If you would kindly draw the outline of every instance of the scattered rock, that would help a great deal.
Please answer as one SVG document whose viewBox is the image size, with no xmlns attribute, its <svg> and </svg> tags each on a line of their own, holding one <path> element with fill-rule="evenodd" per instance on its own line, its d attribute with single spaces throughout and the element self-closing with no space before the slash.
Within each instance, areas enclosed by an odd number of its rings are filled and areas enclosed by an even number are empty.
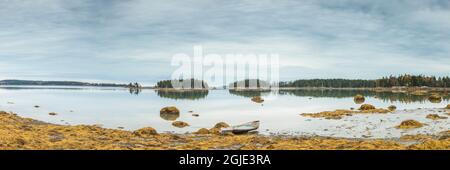
<svg viewBox="0 0 450 170">
<path fill-rule="evenodd" d="M 424 124 L 419 122 L 415 120 L 406 120 L 402 122 L 401 123 L 401 124 L 397 126 L 396 127 L 396 128 L 403 129 L 419 128 L 424 126 Z"/>
<path fill-rule="evenodd" d="M 160 110 L 160 117 L 165 120 L 170 121 L 174 121 L 179 118 L 180 114 L 180 111 L 175 107 L 171 106 L 169 107 L 165 107 Z"/>
<path fill-rule="evenodd" d="M 446 118 L 448 117 L 440 116 L 437 114 L 428 114 L 426 117 L 426 118 L 434 120 L 444 119 L 448 119 Z"/>
<path fill-rule="evenodd" d="M 327 111 L 316 113 L 303 113 L 300 115 L 304 116 L 316 118 L 319 118 L 324 117 L 326 119 L 340 119 L 344 116 L 351 116 L 351 115 L 356 112 L 349 110 L 337 110 L 333 111 Z"/>
<path fill-rule="evenodd" d="M 223 122 L 221 122 L 217 123 L 214 127 L 214 128 L 218 128 L 218 129 L 230 127 L 227 123 Z"/>
<path fill-rule="evenodd" d="M 169 114 L 178 114 L 180 113 L 179 109 L 173 106 L 168 106 L 170 107 L 165 107 L 160 110 L 160 114 L 164 114 L 162 113 Z"/>
<path fill-rule="evenodd" d="M 144 127 L 146 128 L 142 128 L 137 130 L 132 133 L 137 136 L 144 137 L 149 136 L 156 135 L 158 134 L 156 130 L 154 128 L 150 127 Z"/>
<path fill-rule="evenodd" d="M 393 111 L 394 111 L 398 108 L 394 105 L 392 105 L 388 107 L 388 110 Z"/>
<path fill-rule="evenodd" d="M 199 114 L 192 114 L 192 116 L 197 117 L 199 117 Z"/>
<path fill-rule="evenodd" d="M 40 108 L 40 106 L 38 105 L 33 106 L 36 108 Z"/>
<path fill-rule="evenodd" d="M 251 100 L 256 103 L 263 103 L 264 101 L 264 99 L 260 96 L 256 96 L 251 99 Z"/>
<path fill-rule="evenodd" d="M 354 96 L 354 102 L 357 104 L 361 104 L 365 102 L 365 97 L 363 95 L 357 94 L 359 95 Z"/>
<path fill-rule="evenodd" d="M 428 97 L 430 98 L 428 98 L 430 102 L 435 103 L 441 103 L 442 101 L 442 97 L 436 94 L 432 94 L 432 95 Z"/>
<path fill-rule="evenodd" d="M 211 134 L 213 134 L 217 135 L 221 133 L 221 129 L 219 128 L 214 128 L 216 127 L 212 128 L 209 130 L 210 135 Z"/>
<path fill-rule="evenodd" d="M 368 104 L 364 104 L 360 106 L 359 110 L 372 110 L 377 109 L 372 105 Z"/>
<path fill-rule="evenodd" d="M 172 123 L 172 125 L 179 128 L 183 128 L 187 126 L 189 126 L 189 124 L 185 122 L 180 121 L 176 121 Z"/>
<path fill-rule="evenodd" d="M 209 130 L 205 128 L 202 128 L 200 129 L 196 132 L 193 134 L 208 134 L 211 132 Z"/>
<path fill-rule="evenodd" d="M 58 114 L 54 112 L 50 112 L 49 115 L 54 116 L 56 116 Z"/>
</svg>

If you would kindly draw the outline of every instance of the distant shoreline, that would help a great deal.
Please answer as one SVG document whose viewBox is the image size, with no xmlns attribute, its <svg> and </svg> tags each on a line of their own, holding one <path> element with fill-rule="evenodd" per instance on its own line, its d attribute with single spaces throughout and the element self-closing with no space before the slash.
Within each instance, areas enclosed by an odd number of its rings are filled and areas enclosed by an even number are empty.
<svg viewBox="0 0 450 170">
<path fill-rule="evenodd" d="M 437 91 L 444 92 L 449 91 L 450 93 L 450 88 L 438 87 L 400 87 L 402 88 L 396 87 L 380 87 L 374 88 L 354 87 L 355 88 L 347 87 L 340 88 L 332 87 L 288 87 L 270 88 L 258 89 L 236 88 L 213 88 L 215 87 L 209 88 L 180 89 L 172 88 L 159 88 L 150 86 L 136 87 L 129 87 L 125 85 L 105 85 L 107 84 L 99 85 L 92 84 L 80 85 L 42 85 L 34 84 L 36 85 L 24 84 L 0 84 L 0 87 L 16 86 L 19 87 L 61 87 L 115 87 L 129 89 L 151 90 L 168 91 L 194 91 L 217 90 L 224 90 L 247 91 L 263 91 L 286 90 L 352 90 L 371 91 L 384 92 L 382 91 L 391 92 L 409 92 L 432 91 L 430 92 Z"/>
<path fill-rule="evenodd" d="M 31 86 L 50 87 L 48 86 L 65 87 L 69 86 L 72 87 L 120 87 L 132 89 L 150 89 L 154 90 L 175 91 L 187 91 L 210 90 L 219 90 L 223 89 L 227 90 L 246 91 L 261 91 L 284 90 L 356 90 L 379 91 L 409 92 L 432 91 L 450 91 L 450 87 L 429 87 L 425 86 L 419 87 L 396 86 L 392 87 L 288 87 L 286 86 L 273 88 L 228 88 L 228 86 L 224 86 L 214 87 L 188 89 L 164 88 L 160 88 L 156 86 L 141 86 L 135 87 L 128 84 L 110 83 L 92 83 L 73 81 L 52 81 L 30 80 L 0 80 L 0 87 L 5 86 Z"/>
</svg>

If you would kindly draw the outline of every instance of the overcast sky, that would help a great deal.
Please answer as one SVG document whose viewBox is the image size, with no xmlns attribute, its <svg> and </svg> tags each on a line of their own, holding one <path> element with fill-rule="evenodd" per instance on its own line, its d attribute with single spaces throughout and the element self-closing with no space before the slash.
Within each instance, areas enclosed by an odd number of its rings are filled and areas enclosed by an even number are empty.
<svg viewBox="0 0 450 170">
<path fill-rule="evenodd" d="M 168 79 L 176 68 L 170 65 L 172 56 L 177 53 L 193 54 L 193 45 L 202 45 L 206 53 L 217 53 L 221 54 L 234 53 L 275 53 L 280 55 L 281 79 L 326 78 L 377 78 L 382 76 L 406 73 L 443 76 L 450 74 L 450 1 L 445 0 L 266 0 L 77 0 L 0 0 L 0 79 L 78 80 L 83 81 L 118 82 L 138 81 L 150 84 L 162 79 Z"/>
</svg>

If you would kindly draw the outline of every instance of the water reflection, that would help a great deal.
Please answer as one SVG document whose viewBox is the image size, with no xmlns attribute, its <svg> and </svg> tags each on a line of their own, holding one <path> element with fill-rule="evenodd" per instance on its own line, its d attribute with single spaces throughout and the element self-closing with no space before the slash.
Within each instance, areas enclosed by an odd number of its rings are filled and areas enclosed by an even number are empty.
<svg viewBox="0 0 450 170">
<path fill-rule="evenodd" d="M 206 98 L 209 93 L 209 91 L 207 90 L 155 90 L 155 91 L 159 97 L 164 98 L 168 98 L 178 100 L 197 100 L 201 99 Z"/>
<path fill-rule="evenodd" d="M 180 117 L 180 114 L 178 113 L 160 113 L 160 117 L 165 120 L 170 121 L 174 121 Z"/>
<path fill-rule="evenodd" d="M 435 103 L 440 103 L 443 101 L 449 101 L 450 97 L 444 93 L 441 94 L 442 98 L 441 100 L 432 100 L 434 101 L 429 100 L 429 95 L 415 95 L 410 93 L 398 92 L 380 92 L 368 90 L 280 90 L 279 93 L 281 95 L 292 95 L 302 97 L 323 97 L 342 98 L 346 98 L 353 97 L 359 94 L 367 97 L 371 97 L 376 98 L 385 102 L 390 102 L 413 103 L 418 102 L 423 103 L 429 101 Z"/>
<path fill-rule="evenodd" d="M 251 98 L 259 96 L 262 96 L 270 94 L 271 90 L 237 90 L 231 89 L 230 88 L 229 93 L 233 95 L 240 96 L 244 97 Z"/>
<path fill-rule="evenodd" d="M 142 89 L 140 88 L 129 88 L 129 92 L 130 94 L 139 95 L 142 91 Z"/>
</svg>

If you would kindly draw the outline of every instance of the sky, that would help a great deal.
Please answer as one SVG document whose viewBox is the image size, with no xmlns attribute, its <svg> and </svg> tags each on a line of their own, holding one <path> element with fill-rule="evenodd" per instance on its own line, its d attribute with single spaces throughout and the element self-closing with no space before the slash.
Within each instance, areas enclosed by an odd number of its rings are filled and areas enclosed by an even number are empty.
<svg viewBox="0 0 450 170">
<path fill-rule="evenodd" d="M 280 80 L 320 78 L 337 78 L 370 79 L 407 73 L 443 76 L 449 76 L 450 69 L 450 1 L 446 0 L 274 0 L 83 0 L 0 0 L 0 79 L 55 80 L 69 80 L 99 82 L 140 82 L 146 84 L 152 84 L 162 79 L 169 79 L 176 68 L 170 64 L 173 56 L 178 53 L 192 54 L 194 45 L 201 45 L 205 53 L 226 54 L 232 53 L 253 54 L 278 54 L 280 58 Z"/>
</svg>

